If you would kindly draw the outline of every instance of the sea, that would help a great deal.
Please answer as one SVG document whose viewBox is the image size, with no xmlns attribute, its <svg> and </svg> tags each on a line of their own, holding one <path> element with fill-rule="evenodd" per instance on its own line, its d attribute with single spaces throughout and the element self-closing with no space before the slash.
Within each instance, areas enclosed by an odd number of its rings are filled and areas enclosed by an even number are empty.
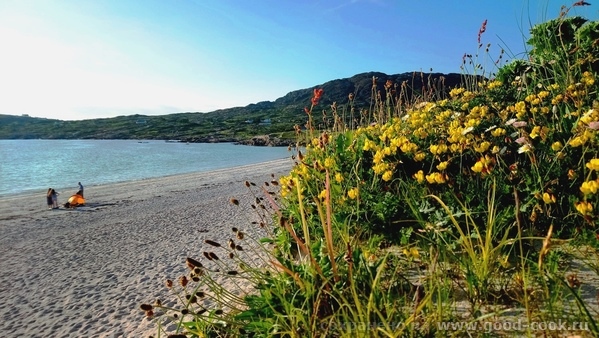
<svg viewBox="0 0 599 338">
<path fill-rule="evenodd" d="M 76 192 L 79 181 L 85 186 L 89 186 L 160 177 L 193 172 L 201 172 L 252 164 L 279 159 L 289 158 L 291 154 L 286 147 L 261 147 L 238 145 L 231 143 L 193 143 L 169 142 L 162 140 L 0 140 L 0 197 L 10 195 L 44 191 L 51 187 L 59 191 L 71 189 Z"/>
</svg>

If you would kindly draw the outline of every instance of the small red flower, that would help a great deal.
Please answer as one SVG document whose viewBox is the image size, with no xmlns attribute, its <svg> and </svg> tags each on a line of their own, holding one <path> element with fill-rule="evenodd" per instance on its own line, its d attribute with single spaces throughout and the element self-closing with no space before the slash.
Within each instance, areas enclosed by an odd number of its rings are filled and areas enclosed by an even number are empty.
<svg viewBox="0 0 599 338">
<path fill-rule="evenodd" d="M 482 24 L 479 30 L 478 37 L 478 42 L 480 45 L 481 41 L 481 38 L 482 34 L 486 31 L 487 19 L 485 19 L 485 20 Z"/>
<path fill-rule="evenodd" d="M 320 88 L 318 89 L 315 88 L 314 91 L 314 95 L 311 100 L 311 102 L 313 106 L 318 104 L 321 97 L 324 92 L 324 90 Z"/>
<path fill-rule="evenodd" d="M 314 89 L 314 97 L 318 99 L 321 97 L 324 91 L 323 89 Z"/>
</svg>

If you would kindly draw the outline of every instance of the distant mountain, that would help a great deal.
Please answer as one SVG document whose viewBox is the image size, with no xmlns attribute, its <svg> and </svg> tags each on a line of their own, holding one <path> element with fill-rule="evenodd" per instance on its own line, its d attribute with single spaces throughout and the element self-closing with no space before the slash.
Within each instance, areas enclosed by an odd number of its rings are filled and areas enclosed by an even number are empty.
<svg viewBox="0 0 599 338">
<path fill-rule="evenodd" d="M 462 83 L 462 74 L 422 73 L 418 72 L 389 75 L 377 72 L 370 72 L 356 75 L 350 78 L 333 80 L 313 87 L 294 91 L 274 101 L 267 101 L 205 113 L 189 112 L 156 116 L 134 115 L 76 121 L 66 121 L 25 116 L 0 115 L 0 139 L 153 139 L 176 140 L 192 142 L 233 142 L 250 139 L 254 136 L 265 135 L 280 139 L 293 138 L 293 125 L 303 125 L 306 121 L 305 106 L 309 107 L 314 88 L 322 88 L 324 93 L 315 111 L 320 113 L 324 109 L 330 110 L 330 105 L 336 101 L 338 111 L 347 110 L 349 93 L 354 93 L 354 106 L 357 110 L 370 108 L 373 89 L 373 78 L 376 79 L 376 89 L 384 96 L 384 85 L 388 81 L 396 85 L 399 91 L 403 85 L 407 93 L 421 93 L 435 87 L 437 93 L 445 93 Z"/>
</svg>

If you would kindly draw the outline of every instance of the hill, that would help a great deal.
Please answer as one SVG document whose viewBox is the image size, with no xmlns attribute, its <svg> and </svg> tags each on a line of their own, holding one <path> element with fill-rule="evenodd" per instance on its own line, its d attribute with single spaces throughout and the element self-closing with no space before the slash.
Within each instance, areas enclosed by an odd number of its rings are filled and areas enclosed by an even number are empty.
<svg viewBox="0 0 599 338">
<path fill-rule="evenodd" d="M 303 125 L 307 119 L 303 108 L 309 104 L 315 88 L 324 88 L 324 93 L 315 112 L 320 112 L 325 109 L 330 111 L 330 105 L 336 102 L 338 113 L 348 112 L 348 94 L 354 93 L 354 108 L 358 111 L 371 108 L 374 77 L 376 86 L 384 101 L 385 90 L 384 86 L 389 80 L 399 92 L 403 86 L 407 92 L 422 93 L 423 90 L 444 93 L 461 83 L 462 78 L 461 74 L 421 73 L 405 73 L 392 75 L 376 72 L 360 73 L 349 78 L 333 80 L 310 88 L 296 90 L 274 101 L 267 101 L 205 113 L 195 112 L 178 113 L 158 116 L 136 115 L 74 121 L 67 121 L 24 116 L 0 115 L 0 139 L 153 139 L 176 140 L 190 142 L 235 142 L 248 140 L 257 135 L 268 135 L 273 139 L 293 139 L 294 125 Z M 253 143 L 260 144 L 263 139 L 258 139 Z M 343 118 L 349 122 L 349 114 Z"/>
</svg>

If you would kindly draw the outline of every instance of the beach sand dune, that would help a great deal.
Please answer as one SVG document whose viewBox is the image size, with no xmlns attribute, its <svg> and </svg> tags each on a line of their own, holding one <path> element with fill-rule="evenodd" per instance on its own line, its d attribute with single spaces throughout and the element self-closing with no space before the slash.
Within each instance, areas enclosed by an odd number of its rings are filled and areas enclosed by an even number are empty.
<svg viewBox="0 0 599 338">
<path fill-rule="evenodd" d="M 250 208 L 232 206 L 229 201 L 233 197 L 243 200 L 252 198 L 243 181 L 248 180 L 259 185 L 288 173 L 292 165 L 291 158 L 235 168 L 100 186 L 87 186 L 85 194 L 88 203 L 85 207 L 69 210 L 47 210 L 45 203 L 45 192 L 21 196 L 0 198 L 0 337 L 147 337 L 155 332 L 155 328 L 138 306 L 168 293 L 164 285 L 165 280 L 186 274 L 185 257 L 199 257 L 206 246 L 204 239 L 226 242 L 234 225 L 251 233 Z M 63 192 L 60 203 L 66 202 L 68 193 Z"/>
</svg>

